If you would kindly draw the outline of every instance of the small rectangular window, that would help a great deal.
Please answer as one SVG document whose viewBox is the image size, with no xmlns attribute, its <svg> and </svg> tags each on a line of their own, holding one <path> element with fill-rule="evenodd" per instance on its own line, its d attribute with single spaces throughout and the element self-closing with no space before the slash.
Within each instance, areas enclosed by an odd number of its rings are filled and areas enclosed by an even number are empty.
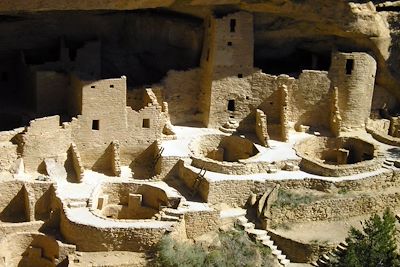
<svg viewBox="0 0 400 267">
<path fill-rule="evenodd" d="M 93 120 L 92 123 L 92 130 L 99 130 L 99 120 Z"/>
<path fill-rule="evenodd" d="M 150 119 L 143 119 L 142 126 L 142 128 L 150 128 Z"/>
<path fill-rule="evenodd" d="M 7 82 L 9 80 L 8 75 L 8 73 L 6 72 L 2 72 L 1 75 L 1 81 L 3 82 Z"/>
<path fill-rule="evenodd" d="M 354 59 L 347 59 L 346 62 L 346 73 L 347 75 L 351 75 L 354 67 Z"/>
<path fill-rule="evenodd" d="M 92 84 L 91 88 L 95 88 L 94 84 L 93 86 Z"/>
<path fill-rule="evenodd" d="M 238 76 L 238 78 L 243 78 L 243 74 L 240 73 L 236 76 Z"/>
<path fill-rule="evenodd" d="M 228 111 L 235 111 L 235 100 L 228 100 L 228 108 L 227 106 Z"/>
<path fill-rule="evenodd" d="M 110 88 L 114 88 L 114 85 L 110 85 Z"/>
<path fill-rule="evenodd" d="M 230 22 L 230 32 L 235 32 L 236 30 L 236 19 L 231 19 Z"/>
<path fill-rule="evenodd" d="M 207 52 L 206 61 L 209 61 L 210 51 L 210 49 L 208 49 Z"/>
<path fill-rule="evenodd" d="M 227 42 L 227 46 L 232 46 L 232 42 Z"/>
</svg>

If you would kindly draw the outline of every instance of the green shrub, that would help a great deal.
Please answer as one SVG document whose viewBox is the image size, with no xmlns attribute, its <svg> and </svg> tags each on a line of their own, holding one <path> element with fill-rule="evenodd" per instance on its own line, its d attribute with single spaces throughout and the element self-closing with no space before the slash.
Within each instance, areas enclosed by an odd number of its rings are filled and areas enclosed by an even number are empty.
<svg viewBox="0 0 400 267">
<path fill-rule="evenodd" d="M 196 245 L 191 245 L 183 243 L 177 242 L 170 237 L 166 235 L 160 242 L 158 247 L 158 251 L 157 262 L 159 266 L 166 267 L 181 267 L 203 266 L 205 261 L 206 255 L 205 251 L 200 247 Z"/>
<path fill-rule="evenodd" d="M 258 266 L 267 267 L 272 266 L 273 258 L 272 258 L 270 249 L 261 244 L 252 242 L 244 231 L 233 230 L 228 232 L 219 232 L 219 238 L 220 244 L 217 246 L 211 246 L 214 248 L 209 251 L 203 249 L 196 245 L 191 245 L 184 243 L 180 243 L 173 240 L 169 237 L 164 237 L 160 243 L 157 259 L 158 266 L 169 267 L 183 266 L 187 267 L 191 266 L 218 267 L 249 267 Z"/>
<path fill-rule="evenodd" d="M 284 206 L 296 208 L 297 207 L 301 204 L 309 204 L 319 199 L 320 198 L 316 196 L 311 194 L 303 195 L 296 193 L 295 193 L 280 189 L 278 192 L 278 196 L 276 201 L 275 201 L 273 205 L 279 207 L 286 207 Z"/>
<path fill-rule="evenodd" d="M 340 267 L 370 267 L 368 266 L 396 267 L 400 266 L 400 259 L 397 250 L 397 233 L 395 224 L 396 219 L 393 213 L 388 209 L 386 209 L 382 217 L 376 214 L 372 215 L 369 219 L 362 223 L 363 227 L 362 231 L 352 228 L 350 229 L 348 238 L 346 240 L 348 247 L 345 253 L 330 265 Z"/>
</svg>

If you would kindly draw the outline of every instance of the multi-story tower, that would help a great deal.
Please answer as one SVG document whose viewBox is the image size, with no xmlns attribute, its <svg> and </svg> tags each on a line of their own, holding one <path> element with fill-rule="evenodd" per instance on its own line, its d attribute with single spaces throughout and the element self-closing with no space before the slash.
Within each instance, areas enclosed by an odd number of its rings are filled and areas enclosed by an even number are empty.
<svg viewBox="0 0 400 267">
<path fill-rule="evenodd" d="M 364 129 L 366 121 L 370 115 L 375 80 L 376 68 L 377 68 L 375 59 L 366 53 L 355 52 L 353 53 L 334 53 L 332 56 L 332 61 L 329 76 L 332 82 L 333 86 L 338 88 L 338 103 L 341 120 L 341 131 L 346 131 L 354 129 Z"/>
<path fill-rule="evenodd" d="M 250 81 L 245 78 L 253 73 L 253 55 L 254 45 L 253 22 L 253 15 L 245 12 L 238 12 L 219 18 L 212 17 L 205 23 L 208 23 L 206 33 L 204 50 L 202 59 L 203 77 L 202 91 L 203 93 L 203 100 L 202 107 L 204 115 L 204 123 L 209 127 L 216 127 L 233 118 L 241 121 L 241 114 L 249 114 L 242 109 L 248 109 L 248 105 L 245 103 L 251 93 L 251 86 Z"/>
</svg>

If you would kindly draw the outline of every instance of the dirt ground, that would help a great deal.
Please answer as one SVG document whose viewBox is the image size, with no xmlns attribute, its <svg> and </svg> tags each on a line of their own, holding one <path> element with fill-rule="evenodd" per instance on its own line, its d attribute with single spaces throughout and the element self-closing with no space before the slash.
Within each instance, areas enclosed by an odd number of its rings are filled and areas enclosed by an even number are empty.
<svg viewBox="0 0 400 267">
<path fill-rule="evenodd" d="M 70 266 L 75 267 L 101 267 L 136 267 L 151 266 L 144 253 L 140 253 L 123 251 L 113 251 L 109 252 L 76 252 L 76 255 L 70 258 Z"/>
</svg>

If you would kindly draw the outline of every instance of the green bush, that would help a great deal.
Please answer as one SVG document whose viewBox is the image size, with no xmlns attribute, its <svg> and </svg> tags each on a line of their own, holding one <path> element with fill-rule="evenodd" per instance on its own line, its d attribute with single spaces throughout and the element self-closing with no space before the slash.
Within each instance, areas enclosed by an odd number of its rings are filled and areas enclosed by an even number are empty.
<svg viewBox="0 0 400 267">
<path fill-rule="evenodd" d="M 272 266 L 273 258 L 272 258 L 270 249 L 260 244 L 252 242 L 244 231 L 233 230 L 228 232 L 219 232 L 219 238 L 220 244 L 209 251 L 203 249 L 196 245 L 191 245 L 184 243 L 180 243 L 173 240 L 168 236 L 163 238 L 159 245 L 159 249 L 157 259 L 158 266 L 171 267 L 183 266 L 187 267 L 191 266 L 218 267 L 249 267 L 258 266 L 267 267 Z"/>
<path fill-rule="evenodd" d="M 203 266 L 205 261 L 206 255 L 205 251 L 200 247 L 196 245 L 190 245 L 183 243 L 177 242 L 170 237 L 166 235 L 160 242 L 158 247 L 158 251 L 157 262 L 159 266 L 168 267 L 181 267 Z"/>
<path fill-rule="evenodd" d="M 376 214 L 372 216 L 362 224 L 363 228 L 362 231 L 352 228 L 350 229 L 348 238 L 346 240 L 348 247 L 345 253 L 330 265 L 340 267 L 377 267 L 395 267 L 400 266 L 400 259 L 397 250 L 397 233 L 395 224 L 396 219 L 393 213 L 388 209 L 386 209 L 382 217 Z"/>
<path fill-rule="evenodd" d="M 316 196 L 311 194 L 303 195 L 296 193 L 295 193 L 280 189 L 278 192 L 278 196 L 276 201 L 275 201 L 273 205 L 279 207 L 286 207 L 284 206 L 296 208 L 297 207 L 301 204 L 309 204 L 319 199 L 320 198 Z"/>
</svg>

